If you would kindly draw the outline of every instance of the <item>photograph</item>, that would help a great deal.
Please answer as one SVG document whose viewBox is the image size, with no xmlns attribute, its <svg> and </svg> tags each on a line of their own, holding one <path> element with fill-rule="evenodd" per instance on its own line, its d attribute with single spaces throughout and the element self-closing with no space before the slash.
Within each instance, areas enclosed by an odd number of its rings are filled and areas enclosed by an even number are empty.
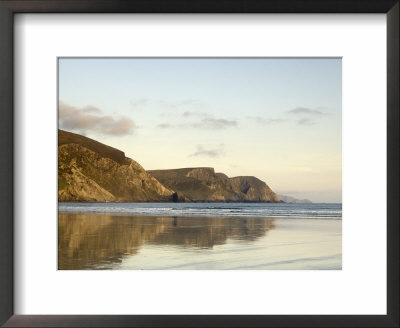
<svg viewBox="0 0 400 328">
<path fill-rule="evenodd" d="M 310 1 L 294 0 L 254 2 L 232 1 L 212 2 L 108 1 L 0 0 L 0 41 L 2 126 L 1 130 L 2 216 L 0 232 L 0 327 L 137 327 L 141 326 L 212 327 L 398 327 L 399 209 L 399 0 Z"/>
<path fill-rule="evenodd" d="M 283 58 L 265 57 L 58 57 L 58 156 L 57 160 L 58 180 L 58 270 L 342 270 L 342 59 L 338 57 Z"/>
</svg>

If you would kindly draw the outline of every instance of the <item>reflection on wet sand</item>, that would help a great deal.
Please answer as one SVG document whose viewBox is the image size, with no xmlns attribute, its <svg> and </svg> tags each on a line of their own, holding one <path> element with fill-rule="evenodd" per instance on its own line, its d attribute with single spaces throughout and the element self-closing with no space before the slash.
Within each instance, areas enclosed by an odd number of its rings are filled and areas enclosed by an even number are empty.
<svg viewBox="0 0 400 328">
<path fill-rule="evenodd" d="M 183 248 L 211 249 L 215 245 L 221 245 L 226 243 L 228 239 L 249 241 L 253 241 L 265 235 L 267 231 L 275 227 L 273 219 L 233 218 L 205 218 L 161 217 L 139 216 L 122 216 L 102 214 L 83 214 L 59 213 L 58 222 L 58 269 L 63 270 L 100 269 L 105 267 L 110 268 L 110 264 L 120 264 L 124 256 L 133 256 L 138 253 L 142 245 L 146 244 L 159 245 L 171 245 Z"/>
</svg>

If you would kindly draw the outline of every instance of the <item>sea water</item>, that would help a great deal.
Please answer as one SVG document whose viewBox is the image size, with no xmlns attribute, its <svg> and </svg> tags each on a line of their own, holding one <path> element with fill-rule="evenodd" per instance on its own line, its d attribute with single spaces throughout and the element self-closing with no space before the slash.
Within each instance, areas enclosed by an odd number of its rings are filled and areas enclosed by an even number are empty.
<svg viewBox="0 0 400 328">
<path fill-rule="evenodd" d="M 273 269 L 288 270 L 292 269 L 301 270 L 340 270 L 342 266 L 342 204 L 279 204 L 257 203 L 59 203 L 58 234 L 58 269 L 65 270 L 112 269 L 116 270 L 167 269 L 180 270 L 184 269 L 209 270 L 268 270 Z"/>
<path fill-rule="evenodd" d="M 226 217 L 243 217 L 266 218 L 304 218 L 327 219 L 341 219 L 342 215 L 342 204 L 321 203 L 319 204 L 311 203 L 297 204 L 275 203 L 59 203 L 59 212 L 70 213 L 107 213 L 118 214 L 141 215 L 166 216 L 171 216 Z"/>
</svg>

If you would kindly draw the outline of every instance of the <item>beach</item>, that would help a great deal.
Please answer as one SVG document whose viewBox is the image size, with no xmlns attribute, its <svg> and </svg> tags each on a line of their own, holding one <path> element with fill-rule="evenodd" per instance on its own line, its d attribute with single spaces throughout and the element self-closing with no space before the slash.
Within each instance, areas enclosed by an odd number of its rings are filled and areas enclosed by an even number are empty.
<svg viewBox="0 0 400 328">
<path fill-rule="evenodd" d="M 342 266 L 342 231 L 341 208 L 332 206 L 300 205 L 287 206 L 276 204 L 266 204 L 258 206 L 251 204 L 223 204 L 177 205 L 173 207 L 189 215 L 185 216 L 149 215 L 134 214 L 147 207 L 151 213 L 167 212 L 163 204 L 147 205 L 139 204 L 134 206 L 121 204 L 112 205 L 106 204 L 99 206 L 68 204 L 59 207 L 65 212 L 60 212 L 58 218 L 58 270 L 97 270 L 101 269 L 122 270 L 284 270 L 340 270 Z M 114 208 L 116 213 L 100 213 L 105 207 Z M 121 213 L 121 207 L 129 210 Z M 170 208 L 169 213 L 175 213 Z"/>
</svg>

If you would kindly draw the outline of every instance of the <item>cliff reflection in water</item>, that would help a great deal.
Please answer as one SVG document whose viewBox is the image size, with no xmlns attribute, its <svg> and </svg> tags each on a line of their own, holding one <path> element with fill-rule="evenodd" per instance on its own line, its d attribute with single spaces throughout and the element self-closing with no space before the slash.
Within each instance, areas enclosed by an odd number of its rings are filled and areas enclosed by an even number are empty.
<svg viewBox="0 0 400 328">
<path fill-rule="evenodd" d="M 171 246 L 182 248 L 199 249 L 212 249 L 214 245 L 221 245 L 226 243 L 228 239 L 249 241 L 253 241 L 265 235 L 267 231 L 274 228 L 274 220 L 270 219 L 236 218 L 209 218 L 205 217 L 199 218 L 167 217 L 133 216 L 123 216 L 100 214 L 83 214 L 59 213 L 58 220 L 58 269 L 63 270 L 74 270 L 112 268 L 122 262 L 123 257 L 131 257 L 138 253 L 144 244 Z"/>
</svg>

